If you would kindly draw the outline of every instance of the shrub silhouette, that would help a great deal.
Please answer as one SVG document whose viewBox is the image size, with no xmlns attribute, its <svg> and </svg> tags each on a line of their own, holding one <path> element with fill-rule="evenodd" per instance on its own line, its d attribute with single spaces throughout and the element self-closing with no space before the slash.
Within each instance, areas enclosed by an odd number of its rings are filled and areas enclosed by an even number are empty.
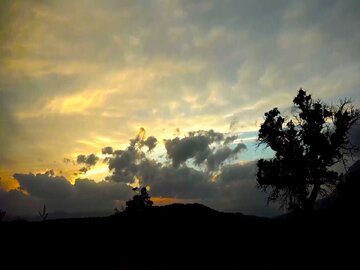
<svg viewBox="0 0 360 270">
<path fill-rule="evenodd" d="M 137 194 L 133 196 L 132 200 L 127 201 L 126 204 L 126 211 L 141 211 L 146 209 L 152 206 L 153 205 L 153 201 L 151 201 L 151 197 L 149 195 L 146 187 L 141 187 L 143 188 L 133 188 L 133 192 L 134 190 Z"/>
<path fill-rule="evenodd" d="M 258 187 L 265 191 L 270 190 L 268 201 L 279 201 L 282 206 L 286 207 L 290 210 L 299 209 L 311 211 L 318 196 L 325 195 L 335 187 L 341 177 L 329 168 L 333 165 L 343 161 L 347 155 L 351 155 L 356 148 L 348 141 L 348 131 L 360 117 L 359 110 L 354 108 L 349 100 L 342 100 L 338 106 L 330 106 L 318 100 L 314 100 L 301 88 L 293 101 L 295 108 L 293 116 L 286 122 L 276 107 L 265 114 L 265 120 L 261 125 L 258 137 L 259 145 L 263 144 L 275 151 L 275 158 L 268 160 L 260 159 L 257 164 L 258 168 L 257 177 Z"/>
</svg>

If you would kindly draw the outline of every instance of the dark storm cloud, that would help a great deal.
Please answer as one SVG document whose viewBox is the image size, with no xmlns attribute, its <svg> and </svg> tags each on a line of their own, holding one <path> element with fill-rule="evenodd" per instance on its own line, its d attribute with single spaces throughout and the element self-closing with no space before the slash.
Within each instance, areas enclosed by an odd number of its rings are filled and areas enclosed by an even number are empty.
<svg viewBox="0 0 360 270">
<path fill-rule="evenodd" d="M 120 155 L 114 156 L 110 161 L 113 167 L 113 174 L 108 180 L 97 183 L 88 179 L 77 179 L 73 185 L 61 176 L 56 176 L 51 170 L 43 174 L 15 174 L 14 178 L 19 182 L 21 189 L 26 191 L 29 195 L 24 195 L 21 191 L 1 192 L 0 201 L 5 209 L 15 214 L 22 213 L 35 213 L 45 203 L 49 211 L 84 212 L 108 211 L 109 214 L 114 206 L 116 200 L 126 201 L 131 197 L 131 187 L 122 182 L 132 182 L 135 175 L 141 179 L 141 184 L 150 186 L 150 196 L 189 199 L 202 202 L 216 209 L 230 211 L 240 211 L 246 213 L 257 213 L 265 215 L 272 215 L 276 213 L 272 208 L 265 208 L 265 195 L 256 189 L 255 175 L 256 171 L 256 161 L 243 164 L 233 164 L 221 166 L 216 182 L 212 180 L 212 175 L 207 171 L 190 168 L 185 165 L 177 167 L 163 165 L 136 152 L 132 146 L 123 151 L 119 151 Z M 225 152 L 227 157 L 238 150 L 228 148 L 215 152 L 215 154 Z M 26 205 L 22 210 L 17 201 Z"/>
<path fill-rule="evenodd" d="M 151 188 L 151 192 L 156 196 L 172 197 L 177 198 L 202 199 L 210 197 L 216 195 L 216 184 L 211 182 L 208 176 L 205 172 L 199 171 L 191 168 L 185 167 L 174 168 L 176 167 L 163 167 L 159 169 L 156 178 L 147 180 L 144 177 L 144 183 L 149 184 Z"/>
<path fill-rule="evenodd" d="M 188 136 L 181 139 L 177 137 L 171 140 L 165 140 L 165 145 L 168 156 L 172 161 L 173 167 L 177 167 L 189 159 L 194 158 L 195 165 L 201 165 L 206 159 L 209 170 L 212 170 L 216 168 L 224 161 L 247 147 L 243 144 L 238 144 L 232 151 L 228 146 L 224 146 L 217 149 L 222 141 L 223 144 L 228 144 L 237 138 L 237 136 L 233 136 L 227 137 L 222 133 L 211 130 L 207 131 L 201 130 L 199 131 L 192 131 L 188 133 Z M 209 146 L 214 143 L 215 145 L 211 150 Z"/>
<path fill-rule="evenodd" d="M 111 214 L 117 200 L 124 202 L 132 196 L 131 188 L 125 184 L 113 182 L 97 182 L 87 179 L 76 179 L 74 186 L 66 179 L 61 176 L 56 176 L 49 173 L 43 174 L 15 174 L 14 177 L 19 183 L 22 189 L 26 191 L 30 195 L 26 195 L 19 190 L 12 190 L 8 192 L 0 191 L 0 203 L 4 209 L 7 209 L 9 214 L 29 214 L 36 215 L 36 211 L 45 203 L 49 212 L 63 211 L 70 213 L 77 213 L 81 212 L 86 213 L 101 211 L 105 213 Z"/>
<path fill-rule="evenodd" d="M 256 184 L 255 179 L 255 177 L 257 169 L 256 165 L 256 161 L 252 162 L 249 162 L 242 165 L 243 164 L 235 164 L 226 166 L 222 168 L 222 171 L 220 176 L 219 177 L 219 181 L 225 183 L 233 182 L 235 181 L 239 181 L 242 179 L 254 179 L 254 184 Z"/>
<path fill-rule="evenodd" d="M 141 128 L 135 138 L 130 140 L 129 146 L 124 150 L 116 150 L 112 152 L 112 156 L 107 159 L 109 166 L 109 170 L 112 171 L 112 175 L 107 177 L 108 180 L 112 180 L 118 182 L 122 182 L 129 183 L 133 181 L 135 176 L 138 176 L 142 161 L 146 160 L 146 154 L 142 150 L 143 146 L 148 146 L 148 153 L 155 148 L 157 144 L 157 140 L 154 136 L 150 136 L 145 140 L 146 132 L 144 128 Z"/>
<path fill-rule="evenodd" d="M 219 142 L 223 140 L 224 138 L 224 134 L 220 132 L 217 132 L 212 129 L 208 130 L 204 130 L 192 131 L 188 132 L 189 137 L 197 137 L 202 136 L 208 138 L 209 142 L 211 143 L 215 142 Z"/>
<path fill-rule="evenodd" d="M 181 139 L 177 138 L 170 140 L 165 140 L 165 145 L 168 155 L 172 160 L 173 167 L 177 168 L 180 164 L 184 162 L 188 159 L 195 157 L 197 155 L 201 155 L 206 152 L 208 152 L 208 149 L 210 142 L 209 138 L 201 135 L 199 136 L 186 137 Z"/>
<path fill-rule="evenodd" d="M 212 130 L 207 131 L 203 130 L 193 131 L 189 132 L 187 137 L 181 139 L 178 137 L 169 140 L 165 140 L 165 147 L 167 151 L 168 156 L 172 159 L 172 163 L 174 167 L 178 167 L 182 163 L 191 158 L 195 158 L 195 163 L 198 165 L 202 163 L 207 157 L 211 152 L 208 146 L 212 143 L 217 143 L 221 142 L 225 138 L 223 133 L 216 132 Z"/>
<path fill-rule="evenodd" d="M 91 168 L 87 167 L 83 167 L 79 169 L 79 172 L 84 173 L 84 174 Z"/>
<path fill-rule="evenodd" d="M 113 148 L 109 146 L 107 147 L 102 148 L 102 154 L 109 154 L 109 155 L 113 154 Z"/>
<path fill-rule="evenodd" d="M 141 149 L 144 146 L 148 147 L 148 151 L 152 151 L 156 146 L 158 141 L 157 140 L 154 136 L 150 136 L 146 138 L 146 131 L 145 129 L 141 127 L 138 133 L 134 139 L 130 139 L 130 147 L 135 147 L 135 146 Z"/>
<path fill-rule="evenodd" d="M 215 152 L 216 153 L 210 154 L 207 158 L 207 169 L 211 171 L 215 169 L 232 154 L 232 150 L 228 147 L 223 147 L 219 149 Z"/>
<path fill-rule="evenodd" d="M 99 159 L 95 154 L 91 154 L 87 156 L 85 155 L 78 155 L 77 158 L 77 163 L 80 164 L 85 164 L 89 166 L 94 166 L 97 162 Z"/>
<path fill-rule="evenodd" d="M 188 168 L 184 161 L 193 158 L 194 165 L 201 166 L 204 162 L 209 171 L 217 171 L 224 161 L 230 158 L 235 158 L 239 152 L 246 149 L 245 145 L 241 143 L 237 144 L 233 149 L 227 146 L 221 144 L 224 140 L 224 135 L 213 130 L 205 131 L 201 131 L 189 132 L 187 137 L 165 140 L 165 146 L 168 157 L 172 162 L 172 168 L 175 170 L 168 170 L 171 168 L 166 165 L 168 163 L 163 164 L 147 158 L 145 153 L 141 149 L 143 140 L 138 140 L 134 139 L 130 141 L 130 146 L 124 150 L 115 151 L 112 156 L 108 160 L 109 164 L 109 168 L 112 173 L 107 179 L 112 181 L 129 183 L 133 181 L 136 177 L 141 179 L 148 184 L 157 184 L 161 179 L 165 179 L 171 174 L 174 178 L 179 179 L 183 177 L 185 180 L 194 176 L 196 171 L 203 175 L 209 182 L 211 177 L 200 169 L 195 170 Z M 181 176 L 179 177 L 173 176 L 178 172 Z M 188 171 L 187 179 L 183 174 Z M 211 143 L 215 143 L 214 147 L 210 148 Z M 145 133 L 145 129 L 140 132 Z M 132 143 L 137 140 L 137 144 Z M 181 170 L 185 168 L 190 170 Z"/>
<path fill-rule="evenodd" d="M 241 151 L 246 149 L 246 147 L 243 143 L 239 143 L 234 149 L 230 149 L 228 146 L 224 146 L 220 148 L 215 152 L 208 155 L 207 160 L 207 166 L 208 170 L 212 171 L 216 169 L 227 159 L 231 157 L 233 157 Z"/>
<path fill-rule="evenodd" d="M 236 154 L 242 151 L 247 149 L 246 145 L 242 143 L 238 143 L 234 149 L 232 151 L 233 154 Z"/>
<path fill-rule="evenodd" d="M 123 167 L 115 170 L 113 174 L 109 180 L 121 182 L 131 182 L 135 176 L 141 179 L 141 183 L 144 185 L 149 185 L 151 188 L 151 194 L 154 196 L 169 197 L 194 199 L 207 197 L 215 193 L 215 189 L 216 185 L 214 183 L 210 183 L 209 175 L 205 172 L 182 166 L 176 168 L 172 166 L 164 166 L 156 161 L 145 158 L 135 163 L 130 164 L 127 168 Z"/>
<path fill-rule="evenodd" d="M 142 127 L 141 127 L 138 133 L 134 139 L 130 139 L 130 145 L 131 147 L 135 147 L 135 145 L 139 143 L 141 146 L 141 144 L 144 140 L 146 136 L 146 132 L 144 128 Z"/>
<path fill-rule="evenodd" d="M 191 199 L 209 204 L 217 209 L 232 211 L 241 211 L 247 213 L 253 213 L 253 209 L 264 215 L 275 215 L 276 210 L 266 207 L 266 196 L 256 188 L 255 176 L 256 172 L 256 161 L 243 164 L 236 163 L 231 165 L 231 162 L 236 162 L 236 155 L 247 148 L 241 142 L 234 147 L 224 146 L 225 136 L 221 133 L 203 131 L 189 132 L 189 136 L 184 138 L 177 138 L 165 141 L 165 147 L 168 142 L 167 150 L 169 154 L 169 159 L 179 166 L 173 166 L 166 163 L 162 164 L 149 158 L 138 148 L 130 146 L 125 150 L 119 150 L 118 154 L 109 159 L 109 167 L 112 171 L 112 175 L 107 178 L 108 181 L 131 183 L 136 178 L 140 179 L 140 185 L 150 186 L 150 195 L 158 197 L 169 197 L 183 199 Z M 209 169 L 205 170 L 198 167 L 189 167 L 188 163 L 178 161 L 184 161 L 194 157 L 194 165 L 200 165 L 205 164 Z M 200 162 L 196 164 L 196 158 L 199 154 L 203 155 Z M 228 160 L 233 157 L 229 164 L 223 165 L 224 161 Z M 208 146 L 215 142 L 213 149 Z M 180 151 L 180 147 L 185 148 Z M 212 171 L 217 171 L 216 175 Z"/>
<path fill-rule="evenodd" d="M 233 135 L 231 136 L 227 136 L 225 139 L 223 144 L 226 145 L 230 143 L 231 143 L 239 137 L 237 135 Z"/>
<path fill-rule="evenodd" d="M 154 136 L 150 136 L 145 140 L 144 140 L 142 144 L 148 147 L 148 151 L 152 151 L 156 146 L 158 142 L 156 138 Z"/>
<path fill-rule="evenodd" d="M 53 176 L 47 173 L 41 174 L 35 174 L 29 173 L 31 174 L 14 174 L 14 178 L 19 182 L 21 188 L 25 189 L 27 191 L 35 197 L 39 197 L 48 200 L 56 201 L 65 199 L 70 197 L 72 192 L 72 186 L 65 177 L 61 176 Z"/>
<path fill-rule="evenodd" d="M 21 190 L 17 189 L 7 191 L 0 189 L 0 200 L 1 210 L 5 210 L 7 212 L 7 216 L 16 215 L 37 215 L 37 211 L 43 206 L 43 201 L 36 197 L 25 195 Z"/>
<path fill-rule="evenodd" d="M 109 171 L 113 171 L 112 175 L 107 178 L 118 182 L 123 182 L 128 183 L 133 181 L 133 177 L 136 175 L 138 162 L 145 157 L 144 153 L 140 150 L 130 145 L 126 150 L 118 150 L 114 152 L 114 157 L 109 159 Z"/>
<path fill-rule="evenodd" d="M 194 199 L 206 204 L 219 210 L 230 211 L 237 211 L 249 214 L 256 213 L 260 215 L 271 216 L 279 213 L 276 205 L 267 206 L 266 195 L 256 187 L 255 175 L 257 170 L 255 161 L 243 164 L 224 165 L 220 170 L 220 175 L 216 181 L 211 181 L 211 175 L 207 172 L 183 166 L 177 168 L 171 167 L 160 167 L 154 162 L 146 160 L 142 162 L 138 169 L 141 175 L 143 184 L 151 187 L 150 194 L 154 196 Z"/>
<path fill-rule="evenodd" d="M 204 203 L 217 209 L 225 211 L 230 211 L 241 212 L 247 214 L 255 213 L 260 216 L 272 216 L 281 214 L 277 204 L 267 205 L 267 195 L 258 189 L 256 185 L 255 175 L 257 170 L 256 161 L 243 164 L 238 163 L 234 164 L 226 165 L 221 168 L 221 174 L 218 176 L 216 181 L 217 189 L 216 195 L 210 198 L 203 200 Z"/>
</svg>

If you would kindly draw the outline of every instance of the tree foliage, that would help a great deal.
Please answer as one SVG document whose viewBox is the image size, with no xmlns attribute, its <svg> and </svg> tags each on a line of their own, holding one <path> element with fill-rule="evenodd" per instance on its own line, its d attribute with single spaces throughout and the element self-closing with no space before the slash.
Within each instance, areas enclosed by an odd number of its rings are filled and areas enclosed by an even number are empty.
<svg viewBox="0 0 360 270">
<path fill-rule="evenodd" d="M 355 148 L 348 140 L 348 131 L 360 117 L 359 110 L 354 108 L 349 100 L 342 100 L 338 106 L 330 106 L 319 100 L 315 100 L 301 88 L 293 101 L 294 105 L 294 114 L 288 121 L 282 117 L 277 107 L 265 113 L 265 120 L 261 125 L 258 137 L 258 142 L 271 148 L 275 153 L 275 158 L 268 160 L 261 159 L 257 162 L 258 167 L 257 178 L 259 188 L 269 192 L 268 201 L 279 201 L 281 205 L 290 209 L 299 209 L 312 210 L 318 195 L 324 195 L 335 187 L 339 180 L 339 174 L 330 168 L 340 162 L 344 162 L 346 157 L 352 154 Z"/>
<path fill-rule="evenodd" d="M 135 188 L 133 189 L 137 194 L 133 196 L 134 197 L 130 200 L 126 202 L 126 211 L 141 211 L 152 206 L 153 205 L 153 201 L 151 199 L 150 195 L 149 195 L 146 187 L 141 187 L 143 188 Z"/>
<path fill-rule="evenodd" d="M 6 211 L 4 211 L 0 209 L 0 222 L 4 219 L 6 215 Z"/>
</svg>

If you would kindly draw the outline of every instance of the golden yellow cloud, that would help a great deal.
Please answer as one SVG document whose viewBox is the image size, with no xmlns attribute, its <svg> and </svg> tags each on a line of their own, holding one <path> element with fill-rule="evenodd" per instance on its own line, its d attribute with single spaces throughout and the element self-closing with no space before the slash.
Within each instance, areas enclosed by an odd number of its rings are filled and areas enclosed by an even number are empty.
<svg viewBox="0 0 360 270">
<path fill-rule="evenodd" d="M 106 99 L 110 94 L 115 92 L 115 90 L 87 90 L 80 92 L 82 93 L 77 93 L 73 95 L 62 97 L 55 97 L 54 99 L 50 100 L 48 104 L 45 108 L 44 113 L 57 113 L 64 114 L 81 113 L 85 113 L 88 109 L 92 108 L 96 108 L 103 105 L 103 104 Z"/>
</svg>

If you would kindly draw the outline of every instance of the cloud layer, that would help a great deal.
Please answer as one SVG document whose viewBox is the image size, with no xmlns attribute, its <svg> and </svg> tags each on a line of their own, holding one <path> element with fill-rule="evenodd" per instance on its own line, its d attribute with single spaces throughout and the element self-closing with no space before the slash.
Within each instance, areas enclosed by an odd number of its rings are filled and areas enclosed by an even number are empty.
<svg viewBox="0 0 360 270">
<path fill-rule="evenodd" d="M 185 164 L 195 161 L 207 173 L 216 178 L 216 167 L 229 165 L 226 160 L 237 157 L 245 148 L 239 144 L 239 152 L 234 153 L 234 146 L 227 146 L 233 140 L 229 137 L 222 147 L 212 152 L 212 140 L 203 135 L 168 139 L 177 127 L 183 134 L 189 131 L 217 129 L 220 133 L 257 130 L 265 112 L 277 105 L 282 112 L 290 111 L 292 97 L 301 86 L 328 103 L 347 96 L 359 107 L 360 38 L 358 32 L 360 25 L 360 2 L 355 0 L 343 1 L 308 0 L 304 1 L 259 1 L 255 0 L 195 1 L 85 1 L 2 1 L 0 12 L 0 149 L 0 175 L 9 190 L 18 184 L 10 177 L 15 173 L 44 172 L 50 168 L 70 181 L 74 181 L 74 172 L 81 170 L 83 177 L 89 173 L 89 163 L 80 168 L 76 164 L 69 169 L 72 162 L 64 163 L 63 158 L 76 162 L 78 155 L 94 153 L 97 157 L 107 156 L 114 172 L 110 177 L 122 183 L 143 166 L 136 153 L 126 149 L 128 140 L 143 126 L 155 135 L 143 141 L 142 152 L 152 154 L 165 138 L 172 165 L 165 174 L 169 175 L 178 170 L 187 175 L 193 175 L 192 168 L 182 171 Z M 248 151 L 243 153 L 255 160 L 261 156 L 246 144 Z M 115 168 L 126 164 L 133 164 L 126 172 Z M 90 169 L 103 170 L 100 163 L 96 162 Z M 116 148 L 125 151 L 114 154 Z"/>
<path fill-rule="evenodd" d="M 35 216 L 38 209 L 42 209 L 43 204 L 46 204 L 47 208 L 50 213 L 58 212 L 77 213 L 78 215 L 111 214 L 114 207 L 124 204 L 126 200 L 130 199 L 132 195 L 131 188 L 123 183 L 109 182 L 101 182 L 97 183 L 92 180 L 86 179 L 76 179 L 74 186 L 66 179 L 61 176 L 55 176 L 48 173 L 40 174 L 15 174 L 14 177 L 20 184 L 20 189 L 7 192 L 0 190 L 0 204 L 5 209 L 9 215 L 26 215 Z"/>
<path fill-rule="evenodd" d="M 357 33 L 360 25 L 359 1 L 278 1 L 274 3 L 259 1 L 170 1 L 162 0 L 147 2 L 122 1 L 118 3 L 111 1 L 75 1 L 66 0 L 49 2 L 29 1 L 6 1 L 2 3 L 0 27 L 0 72 L 1 128 L 2 170 L 16 169 L 28 171 L 36 167 L 44 169 L 51 167 L 61 151 L 61 156 L 90 153 L 109 144 L 122 145 L 141 126 L 150 128 L 159 140 L 168 137 L 177 126 L 184 131 L 214 128 L 223 131 L 230 129 L 256 129 L 255 123 L 261 121 L 263 113 L 276 105 L 285 108 L 291 105 L 291 99 L 300 87 L 308 89 L 316 96 L 329 100 L 340 97 L 351 97 L 359 105 L 359 57 L 360 39 Z"/>
<path fill-rule="evenodd" d="M 155 137 L 137 136 L 130 140 L 129 144 L 125 149 L 115 150 L 109 146 L 102 149 L 105 156 L 103 160 L 108 166 L 109 175 L 99 183 L 89 179 L 76 179 L 72 185 L 64 176 L 58 176 L 51 170 L 44 173 L 32 174 L 15 173 L 14 177 L 19 183 L 19 188 L 0 194 L 1 204 L 13 214 L 30 214 L 35 212 L 42 204 L 46 204 L 48 209 L 54 212 L 62 211 L 72 213 L 111 213 L 111 209 L 122 204 L 131 197 L 131 188 L 135 185 L 149 186 L 155 201 L 161 201 L 161 198 L 168 198 L 175 202 L 201 202 L 220 210 L 231 211 L 239 211 L 247 213 L 256 213 L 260 215 L 272 215 L 278 212 L 272 208 L 266 207 L 264 194 L 256 190 L 255 176 L 256 162 L 239 163 L 237 155 L 241 155 L 242 151 L 246 151 L 246 146 L 241 143 L 228 143 L 227 135 L 218 132 L 201 130 L 194 132 L 189 132 L 185 137 L 165 140 L 166 159 L 161 163 L 157 155 L 151 157 L 149 151 L 143 151 L 143 145 L 150 137 L 152 141 L 157 141 Z M 99 159 L 92 155 L 78 155 L 77 163 L 85 163 L 90 171 Z M 168 147 L 167 143 L 171 143 L 172 147 Z M 143 127 L 140 131 L 145 134 Z M 173 151 L 179 147 L 183 149 Z M 67 164 L 72 163 L 67 160 Z"/>
</svg>

